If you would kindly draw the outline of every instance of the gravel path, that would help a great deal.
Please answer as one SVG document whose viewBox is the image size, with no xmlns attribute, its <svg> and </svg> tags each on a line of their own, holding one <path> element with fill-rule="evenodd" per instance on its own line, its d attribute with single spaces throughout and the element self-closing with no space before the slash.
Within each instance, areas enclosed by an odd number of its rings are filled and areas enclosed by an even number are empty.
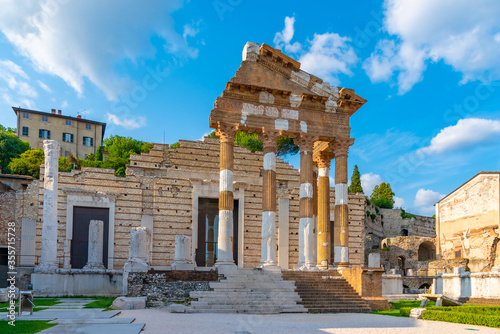
<svg viewBox="0 0 500 334">
<path fill-rule="evenodd" d="M 162 309 L 148 309 L 144 310 L 123 310 L 118 317 L 136 318 L 135 322 L 147 323 L 141 334 L 166 333 L 184 334 L 195 333 L 212 334 L 299 334 L 303 333 L 312 334 L 316 333 L 341 334 L 353 333 L 366 334 L 426 333 L 445 334 L 474 333 L 493 333 L 500 334 L 500 329 L 468 325 L 454 324 L 441 322 L 418 320 L 388 316 L 368 314 L 291 314 L 269 315 L 219 314 L 174 314 Z"/>
</svg>

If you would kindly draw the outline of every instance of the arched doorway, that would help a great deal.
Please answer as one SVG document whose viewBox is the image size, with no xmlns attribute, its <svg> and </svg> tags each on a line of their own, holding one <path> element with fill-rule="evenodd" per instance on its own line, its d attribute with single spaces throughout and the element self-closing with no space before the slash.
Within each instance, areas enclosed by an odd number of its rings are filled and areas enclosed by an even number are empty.
<svg viewBox="0 0 500 334">
<path fill-rule="evenodd" d="M 428 241 L 421 243 L 418 249 L 418 261 L 424 261 L 433 260 L 436 258 L 436 254 L 435 245 L 432 243 Z"/>
<path fill-rule="evenodd" d="M 406 229 L 402 229 L 401 232 L 401 236 L 408 236 L 408 230 Z"/>
</svg>

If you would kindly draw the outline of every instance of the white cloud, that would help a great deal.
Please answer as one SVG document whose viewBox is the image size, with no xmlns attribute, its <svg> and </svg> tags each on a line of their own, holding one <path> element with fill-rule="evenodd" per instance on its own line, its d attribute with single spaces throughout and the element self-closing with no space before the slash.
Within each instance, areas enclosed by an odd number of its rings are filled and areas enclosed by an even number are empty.
<svg viewBox="0 0 500 334">
<path fill-rule="evenodd" d="M 141 116 L 142 117 L 128 117 L 120 116 L 109 113 L 107 113 L 108 122 L 115 125 L 124 127 L 125 128 L 131 130 L 137 129 L 145 126 L 146 124 L 146 118 Z"/>
<path fill-rule="evenodd" d="M 369 172 L 371 173 L 362 174 L 361 177 L 361 184 L 365 195 L 370 196 L 372 192 L 374 187 L 382 182 L 380 175 L 376 174 Z"/>
<path fill-rule="evenodd" d="M 432 215 L 435 213 L 435 209 L 434 204 L 444 197 L 445 195 L 439 193 L 431 190 L 427 190 L 422 188 L 418 190 L 416 194 L 415 199 L 413 206 L 417 208 L 424 214 L 428 215 Z"/>
<path fill-rule="evenodd" d="M 365 61 L 363 67 L 373 82 L 389 81 L 394 73 L 398 73 L 399 94 L 403 94 L 412 88 L 414 84 L 422 80 L 426 61 L 436 62 L 441 61 L 453 67 L 454 70 L 462 73 L 462 83 L 473 80 L 487 81 L 500 79 L 500 20 L 500 2 L 493 0 L 483 0 L 475 6 L 471 6 L 471 2 L 467 0 L 423 0 L 419 1 L 403 0 L 385 0 L 385 28 L 394 39 L 380 41 L 371 57 Z M 488 74 L 490 78 L 483 78 Z"/>
<path fill-rule="evenodd" d="M 44 90 L 49 93 L 52 93 L 53 92 L 52 89 L 43 82 L 41 80 L 37 80 L 38 85 Z"/>
<path fill-rule="evenodd" d="M 197 57 L 197 49 L 191 48 L 179 33 L 175 32 L 174 23 L 170 14 L 183 6 L 183 0 L 171 0 L 167 1 L 155 0 L 149 1 L 146 7 L 142 2 L 114 0 L 102 1 L 95 0 L 81 1 L 55 1 L 7 0 L 2 2 L 2 9 L 0 13 L 0 29 L 9 41 L 25 56 L 30 59 L 38 71 L 55 75 L 60 77 L 79 94 L 83 94 L 85 82 L 88 80 L 104 92 L 108 99 L 114 99 L 134 86 L 130 78 L 121 76 L 113 69 L 117 64 L 124 65 L 137 62 L 139 58 L 154 57 L 156 51 L 151 42 L 151 37 L 157 35 L 163 40 L 165 51 L 179 58 Z"/>
<path fill-rule="evenodd" d="M 283 49 L 287 52 L 296 53 L 300 51 L 302 46 L 299 42 L 297 42 L 290 44 L 295 32 L 294 25 L 295 21 L 295 17 L 285 17 L 285 26 L 282 32 L 278 32 L 276 33 L 273 41 L 278 49 Z"/>
<path fill-rule="evenodd" d="M 394 208 L 405 208 L 406 204 L 404 199 L 399 197 L 394 196 L 393 198 L 394 200 Z"/>
<path fill-rule="evenodd" d="M 416 152 L 429 154 L 438 153 L 443 153 L 472 146 L 491 140 L 497 140 L 500 136 L 500 120 L 493 120 L 473 118 L 460 119 L 456 125 L 446 127 L 439 132 L 431 141 L 429 146 L 420 149 Z"/>
<path fill-rule="evenodd" d="M 330 187 L 335 187 L 335 181 L 334 177 L 329 176 L 329 183 Z"/>
<path fill-rule="evenodd" d="M 38 95 L 37 91 L 28 83 L 29 79 L 28 75 L 24 72 L 20 66 L 10 60 L 0 60 L 0 80 L 5 81 L 6 86 L 1 89 L 0 92 L 4 101 L 12 106 L 21 106 L 29 108 L 33 108 L 34 104 L 32 99 L 37 97 Z"/>
<path fill-rule="evenodd" d="M 295 17 L 285 17 L 285 27 L 282 32 L 276 33 L 274 41 L 276 47 L 290 53 L 298 55 L 302 69 L 323 79 L 335 85 L 341 84 L 338 78 L 338 74 L 353 75 L 351 68 L 357 63 L 358 59 L 354 50 L 350 44 L 351 39 L 347 37 L 343 37 L 335 33 L 314 34 L 313 39 L 306 42 L 305 46 L 298 42 L 291 44 L 295 31 L 294 29 Z"/>
</svg>

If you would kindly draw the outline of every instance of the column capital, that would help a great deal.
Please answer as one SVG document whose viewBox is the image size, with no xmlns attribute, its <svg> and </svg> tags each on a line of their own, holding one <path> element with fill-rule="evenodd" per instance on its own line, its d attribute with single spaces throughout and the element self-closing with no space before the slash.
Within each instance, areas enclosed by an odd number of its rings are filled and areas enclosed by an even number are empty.
<svg viewBox="0 0 500 334">
<path fill-rule="evenodd" d="M 300 148 L 300 152 L 312 152 L 313 150 L 314 142 L 315 142 L 320 138 L 317 136 L 305 134 L 299 134 L 301 135 L 297 138 L 296 143 Z"/>
<path fill-rule="evenodd" d="M 263 149 L 264 153 L 271 152 L 276 152 L 277 146 L 277 140 L 281 135 L 281 131 L 273 129 L 268 129 L 262 128 L 262 132 L 258 134 L 258 138 L 263 144 Z"/>
<path fill-rule="evenodd" d="M 314 160 L 316 161 L 314 161 L 318 166 L 320 168 L 330 168 L 330 164 L 332 159 L 334 159 L 335 155 L 333 152 L 329 151 L 322 151 L 318 153 L 320 154 L 315 155 Z"/>
<path fill-rule="evenodd" d="M 354 144 L 354 138 L 346 138 L 336 137 L 334 143 L 333 143 L 335 154 L 336 156 L 347 155 L 348 153 L 349 147 Z"/>
<path fill-rule="evenodd" d="M 238 125 L 237 124 L 218 122 L 218 126 L 216 130 L 215 131 L 216 134 L 219 138 L 221 142 L 229 142 L 233 143 L 235 139 L 235 135 L 238 129 Z"/>
</svg>

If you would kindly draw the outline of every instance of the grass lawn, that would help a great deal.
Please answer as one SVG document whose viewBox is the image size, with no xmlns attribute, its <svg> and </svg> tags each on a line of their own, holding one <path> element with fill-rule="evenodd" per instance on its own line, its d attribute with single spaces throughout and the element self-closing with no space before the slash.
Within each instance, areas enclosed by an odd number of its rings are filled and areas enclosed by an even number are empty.
<svg viewBox="0 0 500 334">
<path fill-rule="evenodd" d="M 57 298 L 34 298 L 33 303 L 35 304 L 34 311 L 35 312 L 47 309 L 47 308 L 43 306 L 52 306 L 60 303 Z M 0 303 L 0 312 L 7 312 L 8 310 L 9 303 Z M 17 298 L 16 300 L 16 304 L 17 306 Z M 16 306 L 16 311 L 17 311 L 17 307 Z"/>
<path fill-rule="evenodd" d="M 372 314 L 387 315 L 399 317 L 402 317 L 399 310 L 403 307 L 420 307 L 420 305 L 421 301 L 416 301 L 400 300 L 397 302 L 392 302 L 388 303 L 391 304 L 394 308 L 395 309 L 383 310 L 376 310 L 372 312 Z M 435 302 L 427 302 L 427 307 L 435 306 Z"/>
<path fill-rule="evenodd" d="M 16 333 L 31 334 L 38 333 L 43 330 L 47 329 L 56 325 L 57 324 L 48 324 L 49 321 L 45 321 L 33 320 L 32 321 L 26 320 L 15 320 L 15 326 L 8 325 L 8 321 L 4 320 L 0 320 L 0 333 L 4 334 L 11 333 Z"/>
<path fill-rule="evenodd" d="M 83 307 L 85 308 L 101 308 L 108 309 L 116 298 L 117 297 L 90 297 L 97 300 L 92 302 L 91 302 Z"/>
</svg>

